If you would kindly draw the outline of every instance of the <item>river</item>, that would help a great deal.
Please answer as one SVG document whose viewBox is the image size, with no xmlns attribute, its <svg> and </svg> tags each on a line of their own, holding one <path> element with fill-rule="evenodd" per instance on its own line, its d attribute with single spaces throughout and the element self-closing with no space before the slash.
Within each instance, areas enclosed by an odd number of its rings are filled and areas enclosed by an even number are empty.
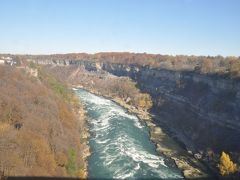
<svg viewBox="0 0 240 180">
<path fill-rule="evenodd" d="M 91 151 L 91 155 L 88 160 L 88 170 L 89 178 L 114 179 L 137 179 L 141 178 L 154 179 L 182 179 L 181 173 L 175 166 L 162 156 L 159 156 L 154 145 L 150 140 L 149 133 L 149 129 L 134 115 L 127 112 L 128 111 L 111 100 L 97 96 L 87 91 L 80 89 L 74 89 L 84 106 L 87 113 L 90 135 L 89 143 Z"/>
</svg>

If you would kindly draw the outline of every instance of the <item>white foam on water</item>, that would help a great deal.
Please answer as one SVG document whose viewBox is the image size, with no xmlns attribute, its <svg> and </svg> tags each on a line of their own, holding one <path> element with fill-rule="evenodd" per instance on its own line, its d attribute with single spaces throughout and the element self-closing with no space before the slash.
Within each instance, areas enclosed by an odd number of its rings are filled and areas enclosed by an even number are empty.
<svg viewBox="0 0 240 180">
<path fill-rule="evenodd" d="M 134 171 L 124 170 L 126 171 L 122 171 L 118 173 L 116 173 L 113 177 L 113 178 L 120 179 L 125 179 L 130 177 L 134 177 L 132 176 L 136 173 Z"/>
<path fill-rule="evenodd" d="M 112 101 L 98 96 L 91 94 L 90 94 L 86 97 L 88 101 L 88 102 L 98 105 L 103 105 L 107 106 L 112 104 Z"/>
<path fill-rule="evenodd" d="M 140 129 L 141 131 L 137 131 L 135 132 L 143 133 L 148 132 L 141 130 L 145 127 L 136 116 L 130 114 L 124 109 L 111 101 L 83 91 L 83 94 L 79 95 L 85 104 L 88 105 L 88 109 L 94 111 L 98 111 L 95 118 L 89 119 L 89 122 L 92 126 L 90 130 L 94 136 L 90 138 L 97 144 L 94 149 L 101 160 L 106 169 L 111 173 L 113 178 L 121 179 L 132 178 L 139 173 L 143 176 L 150 172 L 155 176 L 163 178 L 183 178 L 179 174 L 172 172 L 170 168 L 165 164 L 163 157 L 150 153 L 144 146 L 144 144 L 137 142 L 142 140 L 137 138 L 137 136 L 130 136 L 127 131 L 119 131 L 118 127 L 121 127 L 121 123 L 122 124 L 135 128 Z M 114 123 L 117 119 L 118 123 Z"/>
<path fill-rule="evenodd" d="M 140 123 L 141 122 L 137 119 L 134 123 L 135 126 L 140 129 L 145 127 Z"/>
<path fill-rule="evenodd" d="M 111 114 L 109 113 L 107 113 L 102 115 L 97 119 L 93 119 L 89 120 L 89 123 L 93 125 L 93 131 L 100 133 L 102 133 L 102 131 L 109 131 L 107 130 L 111 129 L 110 124 Z"/>
<path fill-rule="evenodd" d="M 165 167 L 167 167 L 164 162 L 163 158 L 160 157 L 149 153 L 141 149 L 141 147 L 136 146 L 132 143 L 132 139 L 130 138 L 126 135 L 120 135 L 115 141 L 108 144 L 104 146 L 102 153 L 103 161 L 105 165 L 111 169 L 112 165 L 113 164 L 117 164 L 118 160 L 120 160 L 126 158 L 126 156 L 130 157 L 135 163 L 134 168 L 128 170 L 128 172 L 124 171 L 120 168 L 116 170 L 115 168 L 115 171 L 114 178 L 123 179 L 130 177 L 131 177 L 141 168 L 139 163 L 143 163 L 149 167 L 148 169 L 158 169 L 157 173 L 158 172 L 161 165 Z M 116 151 L 118 150 L 119 153 L 115 152 L 115 154 L 110 154 L 109 152 L 113 147 L 114 146 Z"/>
<path fill-rule="evenodd" d="M 157 168 L 161 165 L 166 167 L 168 166 L 164 163 L 164 159 L 159 156 L 154 155 L 150 154 L 149 153 L 145 151 L 140 149 L 136 149 L 135 147 L 129 147 L 131 148 L 127 148 L 126 154 L 136 162 L 141 162 L 146 164 L 151 167 L 156 168 Z"/>
<path fill-rule="evenodd" d="M 105 144 L 109 142 L 111 140 L 108 139 L 100 141 L 102 140 L 97 140 L 96 138 L 96 142 L 99 144 Z"/>
<path fill-rule="evenodd" d="M 128 112 L 121 107 L 117 105 L 110 100 L 97 96 L 93 94 L 87 93 L 86 95 L 82 97 L 84 99 L 89 102 L 97 105 L 101 105 L 100 109 L 101 108 L 105 108 L 108 109 L 108 113 L 112 115 L 113 116 L 119 116 L 134 120 L 134 125 L 138 128 L 142 128 L 144 127 L 140 122 L 138 118 L 134 115 L 129 114 Z M 94 108 L 93 109 L 94 111 Z"/>
<path fill-rule="evenodd" d="M 141 123 L 139 119 L 134 115 L 129 114 L 128 112 L 120 107 L 111 107 L 111 108 L 110 112 L 114 114 L 115 115 L 126 118 L 130 119 L 134 121 L 134 125 L 138 128 L 142 128 L 144 127 Z"/>
<path fill-rule="evenodd" d="M 123 108 L 119 107 L 112 107 L 111 112 L 117 114 L 119 116 L 125 117 L 131 119 L 137 119 L 137 117 L 133 115 L 127 113 Z"/>
<path fill-rule="evenodd" d="M 77 91 L 79 89 L 75 88 L 72 88 L 72 90 Z"/>
<path fill-rule="evenodd" d="M 136 170 L 140 169 L 140 166 L 138 162 L 137 164 L 134 168 L 134 170 Z"/>
</svg>

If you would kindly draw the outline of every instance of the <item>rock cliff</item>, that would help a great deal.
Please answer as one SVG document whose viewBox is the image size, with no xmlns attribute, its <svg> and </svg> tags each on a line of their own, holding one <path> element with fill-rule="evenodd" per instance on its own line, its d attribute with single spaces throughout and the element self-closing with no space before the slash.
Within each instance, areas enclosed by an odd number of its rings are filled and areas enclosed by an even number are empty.
<svg viewBox="0 0 240 180">
<path fill-rule="evenodd" d="M 227 151 L 238 151 L 240 147 L 238 140 L 240 133 L 239 129 L 240 125 L 240 113 L 239 109 L 240 105 L 240 81 L 236 79 L 232 79 L 211 74 L 200 74 L 196 72 L 178 71 L 174 71 L 163 69 L 156 69 L 147 67 L 129 66 L 114 64 L 103 64 L 102 68 L 111 73 L 120 76 L 128 76 L 135 80 L 142 91 L 149 93 L 152 97 L 154 104 L 152 111 L 161 116 L 155 121 L 170 128 L 172 133 L 176 135 L 193 151 L 197 148 L 199 150 L 205 150 L 208 148 L 218 151 L 226 150 Z"/>
</svg>

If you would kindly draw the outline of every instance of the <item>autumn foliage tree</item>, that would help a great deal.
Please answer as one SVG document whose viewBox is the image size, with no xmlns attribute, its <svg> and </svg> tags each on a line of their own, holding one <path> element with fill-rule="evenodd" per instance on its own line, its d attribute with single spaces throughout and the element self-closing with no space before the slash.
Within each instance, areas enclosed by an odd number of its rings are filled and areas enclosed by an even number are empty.
<svg viewBox="0 0 240 180">
<path fill-rule="evenodd" d="M 220 159 L 220 163 L 218 165 L 219 170 L 221 175 L 224 176 L 235 173 L 237 170 L 237 165 L 231 161 L 230 157 L 227 153 L 223 152 L 222 153 Z"/>
<path fill-rule="evenodd" d="M 138 103 L 138 107 L 145 109 L 150 109 L 152 106 L 152 101 L 150 95 L 145 93 L 146 94 L 140 93 L 142 94 L 138 93 L 140 94 L 136 97 L 138 99 L 136 100 Z"/>
</svg>

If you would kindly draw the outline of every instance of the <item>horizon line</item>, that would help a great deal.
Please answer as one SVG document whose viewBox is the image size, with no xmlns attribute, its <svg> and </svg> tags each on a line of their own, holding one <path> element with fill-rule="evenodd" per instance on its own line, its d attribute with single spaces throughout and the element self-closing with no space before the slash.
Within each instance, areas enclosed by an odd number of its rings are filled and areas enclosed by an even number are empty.
<svg viewBox="0 0 240 180">
<path fill-rule="evenodd" d="M 114 53 L 119 54 L 123 53 L 136 54 L 144 54 L 158 56 L 156 55 L 167 56 L 174 56 L 172 57 L 181 56 L 185 56 L 192 57 L 190 56 L 201 57 L 224 57 L 222 58 L 233 57 L 240 58 L 240 55 L 223 55 L 219 54 L 215 55 L 207 55 L 185 54 L 173 54 L 175 53 L 170 54 L 152 53 L 145 52 L 129 51 L 98 51 L 94 52 L 63 52 L 39 53 L 22 53 L 4 52 L 0 52 L 0 55 L 20 55 L 18 56 L 27 55 L 38 56 L 45 55 L 49 56 L 54 55 L 60 55 L 77 54 L 81 54 L 94 55 L 104 53 Z"/>
</svg>

